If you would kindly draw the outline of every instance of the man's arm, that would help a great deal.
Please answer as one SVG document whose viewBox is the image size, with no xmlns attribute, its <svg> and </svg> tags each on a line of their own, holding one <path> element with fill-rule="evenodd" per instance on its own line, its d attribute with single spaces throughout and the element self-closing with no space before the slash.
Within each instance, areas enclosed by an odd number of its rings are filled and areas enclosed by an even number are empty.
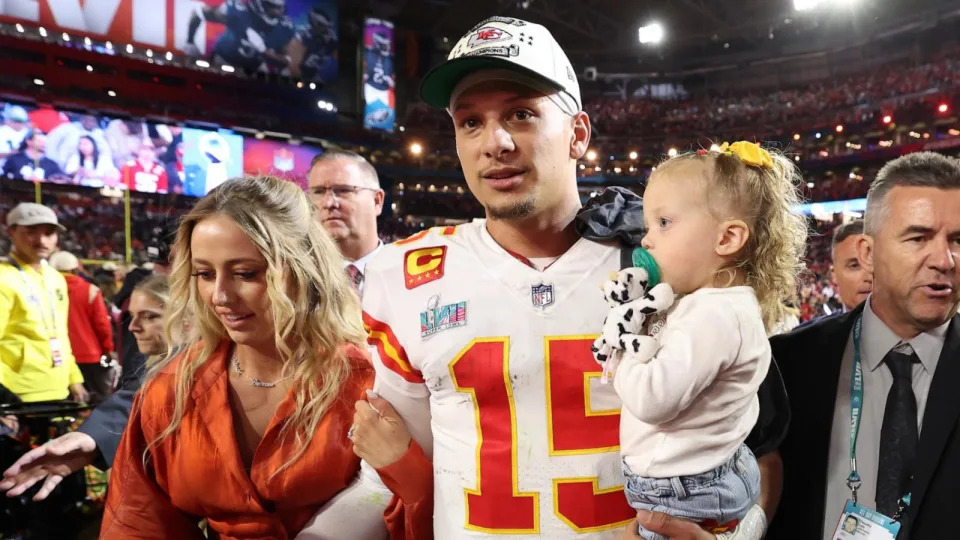
<svg viewBox="0 0 960 540">
<path fill-rule="evenodd" d="M 201 23 L 205 20 L 209 22 L 216 22 L 222 24 L 226 22 L 226 15 L 224 10 L 204 5 L 201 9 L 194 11 L 188 23 L 187 40 L 187 45 L 195 45 L 195 35 Z"/>
<path fill-rule="evenodd" d="M 772 521 L 781 498 L 783 486 L 783 464 L 778 450 L 762 455 L 757 458 L 758 465 L 761 473 L 761 492 L 759 500 L 757 502 L 764 511 L 767 523 Z"/>
</svg>

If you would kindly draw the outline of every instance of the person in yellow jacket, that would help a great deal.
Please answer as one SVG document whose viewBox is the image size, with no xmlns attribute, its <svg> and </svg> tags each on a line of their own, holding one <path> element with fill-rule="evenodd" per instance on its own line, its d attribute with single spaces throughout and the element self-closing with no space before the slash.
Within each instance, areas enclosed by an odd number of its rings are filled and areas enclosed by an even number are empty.
<svg viewBox="0 0 960 540">
<path fill-rule="evenodd" d="M 72 353 L 68 331 L 68 313 L 69 303 L 66 284 L 62 275 L 47 264 L 46 260 L 56 249 L 59 231 L 64 230 L 52 209 L 39 204 L 21 203 L 9 212 L 7 219 L 8 232 L 13 244 L 11 252 L 5 259 L 0 260 L 0 383 L 27 402 L 64 399 L 68 397 L 83 402 L 89 397 L 83 385 L 83 378 Z"/>
</svg>

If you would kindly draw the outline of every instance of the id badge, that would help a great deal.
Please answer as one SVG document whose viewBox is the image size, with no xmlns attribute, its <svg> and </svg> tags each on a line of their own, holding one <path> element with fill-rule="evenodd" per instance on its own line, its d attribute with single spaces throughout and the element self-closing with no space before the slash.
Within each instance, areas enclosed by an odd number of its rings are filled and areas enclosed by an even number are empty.
<svg viewBox="0 0 960 540">
<path fill-rule="evenodd" d="M 63 362 L 63 358 L 58 338 L 54 337 L 49 339 L 53 362 L 53 367 L 60 367 Z"/>
<path fill-rule="evenodd" d="M 836 530 L 832 538 L 836 540 L 895 540 L 902 524 L 893 519 L 862 505 L 854 504 L 851 500 L 847 501 Z"/>
</svg>

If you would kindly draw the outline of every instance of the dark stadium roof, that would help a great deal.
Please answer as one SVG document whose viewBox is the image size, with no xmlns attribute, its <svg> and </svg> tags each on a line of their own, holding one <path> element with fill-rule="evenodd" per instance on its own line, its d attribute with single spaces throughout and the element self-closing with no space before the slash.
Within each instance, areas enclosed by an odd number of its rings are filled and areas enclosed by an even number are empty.
<svg viewBox="0 0 960 540">
<path fill-rule="evenodd" d="M 490 15 L 514 16 L 543 24 L 552 30 L 578 70 L 594 65 L 603 73 L 677 73 L 692 70 L 706 70 L 719 65 L 754 61 L 772 57 L 789 57 L 860 45 L 878 36 L 913 34 L 931 24 L 960 12 L 958 0 L 822 0 L 817 8 L 803 13 L 794 10 L 792 0 L 369 0 L 342 6 L 346 13 L 356 12 L 393 19 L 398 27 L 436 36 L 442 52 L 446 36 L 448 48 L 471 26 Z M 659 47 L 642 47 L 637 41 L 638 26 L 654 20 L 659 21 L 666 28 L 666 40 Z"/>
</svg>

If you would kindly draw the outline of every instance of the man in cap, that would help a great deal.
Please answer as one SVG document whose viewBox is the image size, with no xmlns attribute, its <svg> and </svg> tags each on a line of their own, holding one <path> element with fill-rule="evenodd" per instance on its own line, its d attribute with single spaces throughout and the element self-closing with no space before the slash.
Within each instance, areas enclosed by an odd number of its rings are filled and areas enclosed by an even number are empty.
<svg viewBox="0 0 960 540">
<path fill-rule="evenodd" d="M 56 248 L 58 240 L 58 232 L 65 230 L 59 223 L 55 212 L 42 204 L 20 203 L 7 215 L 7 228 L 13 247 L 8 257 L 0 262 L 0 383 L 28 402 L 72 398 L 84 402 L 89 397 L 83 385 L 83 378 L 72 352 L 68 330 L 69 300 L 66 283 L 62 275 L 47 264 L 47 260 Z"/>
<path fill-rule="evenodd" d="M 30 129 L 30 119 L 25 109 L 21 106 L 13 105 L 9 105 L 4 114 L 4 123 L 0 128 L 0 161 L 18 151 L 22 141 Z"/>
<path fill-rule="evenodd" d="M 696 524 L 661 514 L 633 511 L 625 501 L 619 451 L 619 400 L 611 385 L 600 384 L 600 371 L 589 350 L 608 310 L 597 287 L 621 267 L 621 247 L 580 238 L 574 224 L 581 205 L 576 182 L 577 161 L 587 151 L 591 134 L 590 118 L 583 110 L 576 75 L 565 54 L 546 28 L 513 18 L 492 17 L 474 27 L 456 43 L 447 61 L 428 73 L 421 86 L 421 96 L 429 105 L 446 109 L 453 119 L 458 153 L 469 188 L 485 209 L 486 219 L 455 227 L 437 227 L 386 247 L 367 267 L 364 321 L 375 349 L 376 391 L 397 409 L 421 447 L 434 458 L 435 537 L 448 538 L 538 534 L 548 538 L 634 538 L 638 518 L 645 528 L 673 538 L 712 538 Z M 394 451 L 359 453 L 368 462 L 390 463 L 401 458 L 410 438 L 399 430 Z M 760 538 L 765 522 L 763 509 L 755 505 L 737 533 L 739 538 Z M 761 456 L 765 488 L 778 485 L 779 461 Z M 775 446 L 759 424 L 750 442 L 759 455 Z M 377 420 L 377 411 L 360 403 L 354 436 L 361 435 L 362 425 Z M 767 488 L 760 504 L 772 509 L 777 497 Z M 761 408 L 773 406 L 761 390 Z"/>
<path fill-rule="evenodd" d="M 116 358 L 111 320 L 101 290 L 80 275 L 81 267 L 78 257 L 67 251 L 58 251 L 49 258 L 50 265 L 64 276 L 67 286 L 69 301 L 68 326 L 71 346 L 79 368 L 84 378 L 84 385 L 90 394 L 90 404 L 97 405 L 111 395 L 114 386 Z"/>
</svg>

